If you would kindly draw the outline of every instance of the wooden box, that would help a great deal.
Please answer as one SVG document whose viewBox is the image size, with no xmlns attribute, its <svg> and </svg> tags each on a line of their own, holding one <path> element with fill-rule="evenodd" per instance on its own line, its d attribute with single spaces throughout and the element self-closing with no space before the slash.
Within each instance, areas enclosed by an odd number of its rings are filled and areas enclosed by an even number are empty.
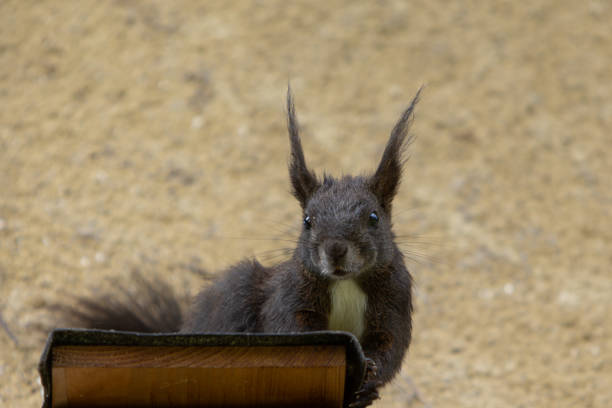
<svg viewBox="0 0 612 408">
<path fill-rule="evenodd" d="M 357 340 L 351 334 L 342 332 L 319 332 L 292 334 L 147 334 L 96 330 L 60 329 L 52 332 L 42 355 L 39 369 L 44 390 L 43 408 L 82 407 L 285 407 L 295 406 L 340 407 L 346 405 L 345 396 L 352 395 L 359 387 L 365 373 L 365 363 L 363 353 Z"/>
</svg>

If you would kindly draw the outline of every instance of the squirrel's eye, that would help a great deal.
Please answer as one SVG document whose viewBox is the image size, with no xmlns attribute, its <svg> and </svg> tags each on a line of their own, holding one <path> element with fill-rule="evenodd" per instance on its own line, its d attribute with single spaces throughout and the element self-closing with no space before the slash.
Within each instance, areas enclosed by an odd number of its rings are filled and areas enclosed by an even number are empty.
<svg viewBox="0 0 612 408">
<path fill-rule="evenodd" d="M 311 221 L 311 217 L 307 215 L 304 218 L 303 222 L 306 229 L 310 229 L 312 225 Z"/>
<path fill-rule="evenodd" d="M 370 213 L 369 218 L 369 224 L 372 226 L 376 226 L 379 220 L 378 214 L 374 211 Z"/>
</svg>

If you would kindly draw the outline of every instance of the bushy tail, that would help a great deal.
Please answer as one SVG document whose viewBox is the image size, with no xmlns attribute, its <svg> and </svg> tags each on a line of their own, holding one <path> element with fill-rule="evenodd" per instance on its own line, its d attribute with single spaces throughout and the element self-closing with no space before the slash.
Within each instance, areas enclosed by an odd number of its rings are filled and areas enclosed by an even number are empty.
<svg viewBox="0 0 612 408">
<path fill-rule="evenodd" d="M 131 287 L 136 289 L 129 289 L 123 284 L 114 282 L 112 292 L 96 297 L 81 296 L 76 298 L 74 303 L 70 305 L 63 305 L 59 307 L 62 314 L 71 327 L 153 333 L 177 332 L 181 328 L 183 317 L 183 311 L 186 301 L 177 295 L 169 285 L 157 277 L 151 279 L 145 278 L 138 272 L 133 272 L 131 276 Z"/>
</svg>

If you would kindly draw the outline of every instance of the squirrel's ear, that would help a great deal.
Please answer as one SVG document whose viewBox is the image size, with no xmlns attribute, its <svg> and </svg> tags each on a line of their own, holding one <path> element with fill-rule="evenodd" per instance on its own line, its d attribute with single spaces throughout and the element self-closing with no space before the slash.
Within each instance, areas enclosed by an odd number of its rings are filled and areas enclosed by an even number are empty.
<svg viewBox="0 0 612 408">
<path fill-rule="evenodd" d="M 294 195 L 298 200 L 304 209 L 308 199 L 318 187 L 319 183 L 314 172 L 308 169 L 306 165 L 299 135 L 299 129 L 294 107 L 292 95 L 290 87 L 288 85 L 287 96 L 287 123 L 291 147 L 291 152 L 289 166 L 289 173 Z"/>
<path fill-rule="evenodd" d="M 392 201 L 397 191 L 400 182 L 403 165 L 405 161 L 404 151 L 413 138 L 408 136 L 408 132 L 413 116 L 413 111 L 418 101 L 422 88 L 421 87 L 394 127 L 386 146 L 379 165 L 375 173 L 369 180 L 370 188 L 377 197 L 381 205 L 386 212 L 390 214 Z"/>
</svg>

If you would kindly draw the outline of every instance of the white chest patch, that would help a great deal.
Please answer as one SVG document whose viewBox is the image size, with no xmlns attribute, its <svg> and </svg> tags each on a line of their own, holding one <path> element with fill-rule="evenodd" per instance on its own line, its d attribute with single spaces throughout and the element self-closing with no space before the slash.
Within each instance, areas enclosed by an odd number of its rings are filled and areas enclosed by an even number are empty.
<svg viewBox="0 0 612 408">
<path fill-rule="evenodd" d="M 347 331 L 352 333 L 360 340 L 365 328 L 365 313 L 367 305 L 367 296 L 353 279 L 334 281 L 330 286 L 331 304 L 331 312 L 329 318 L 329 329 L 334 330 Z"/>
</svg>

